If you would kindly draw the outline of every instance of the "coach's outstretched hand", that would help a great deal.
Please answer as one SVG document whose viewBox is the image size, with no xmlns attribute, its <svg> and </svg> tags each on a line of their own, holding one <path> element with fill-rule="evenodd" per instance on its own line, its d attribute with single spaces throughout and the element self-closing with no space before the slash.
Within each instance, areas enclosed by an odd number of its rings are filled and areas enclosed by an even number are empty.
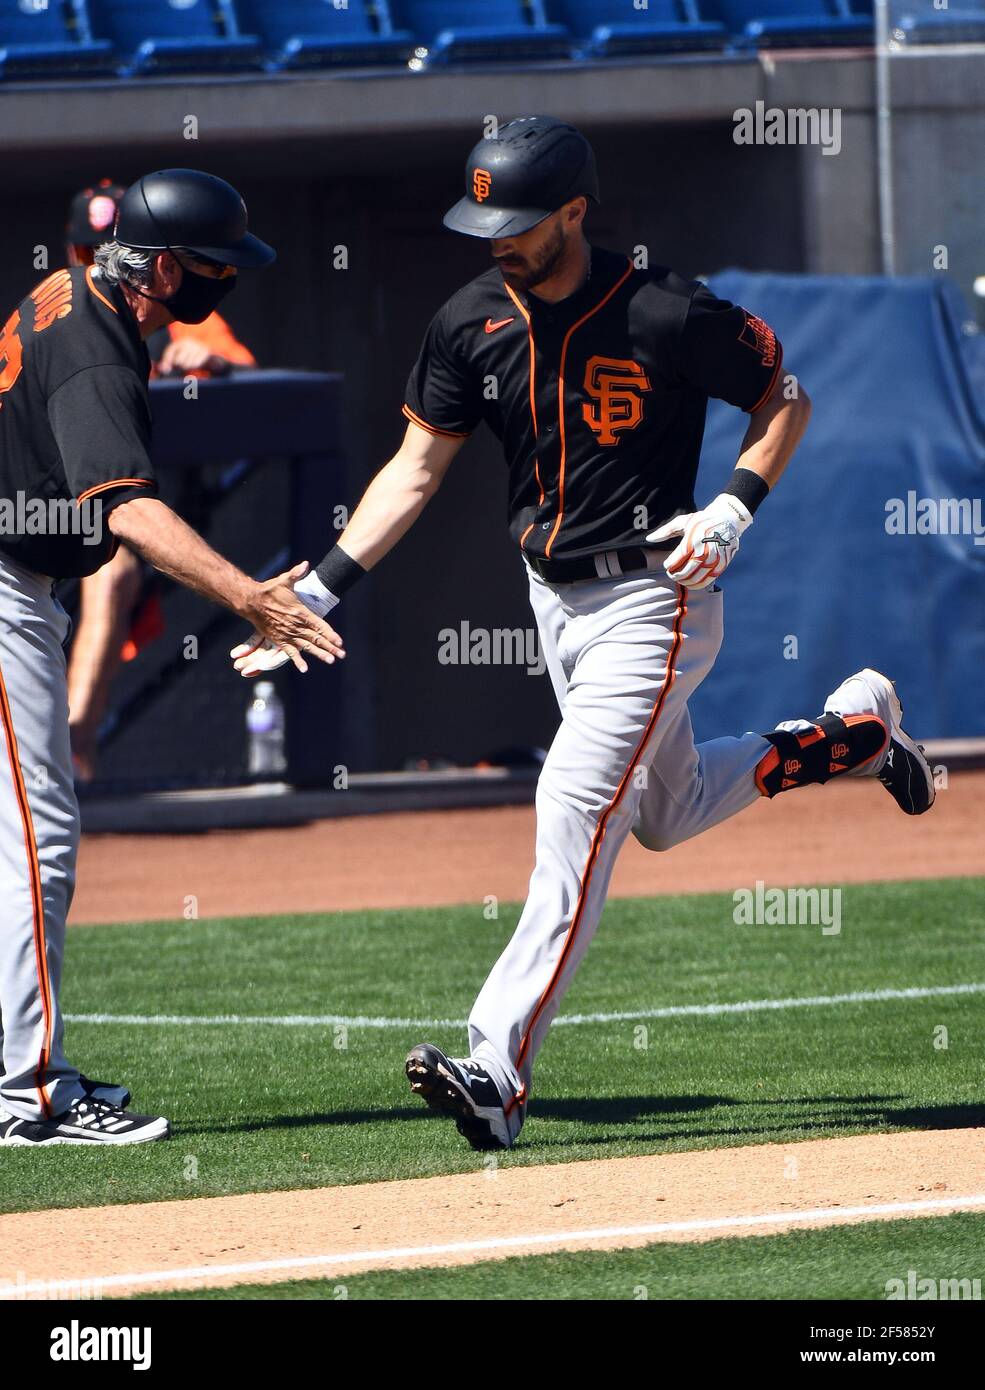
<svg viewBox="0 0 985 1390">
<path fill-rule="evenodd" d="M 741 500 L 731 494 L 723 493 L 717 496 L 703 510 L 679 516 L 661 526 L 645 537 L 649 543 L 659 543 L 679 535 L 683 538 L 663 563 L 667 575 L 684 587 L 703 590 L 722 574 L 738 551 L 742 533 L 753 521 L 752 515 Z"/>
<path fill-rule="evenodd" d="M 245 615 L 254 622 L 255 630 L 249 638 L 230 651 L 236 668 L 244 677 L 275 669 L 290 659 L 302 673 L 308 669 L 302 652 L 329 664 L 345 656 L 342 639 L 292 587 L 308 570 L 308 562 L 302 562 L 291 569 L 259 585 Z"/>
</svg>

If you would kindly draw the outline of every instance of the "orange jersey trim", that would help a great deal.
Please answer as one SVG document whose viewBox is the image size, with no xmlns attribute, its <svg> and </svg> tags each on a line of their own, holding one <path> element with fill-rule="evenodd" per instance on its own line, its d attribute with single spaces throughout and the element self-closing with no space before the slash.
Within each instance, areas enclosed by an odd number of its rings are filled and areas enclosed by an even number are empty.
<svg viewBox="0 0 985 1390">
<path fill-rule="evenodd" d="M 509 285 L 504 283 L 504 287 L 526 322 L 529 348 L 529 396 L 535 446 L 538 438 L 535 389 L 535 345 L 530 314 L 519 298 Z M 538 506 L 543 505 L 545 498 L 545 492 L 539 471 L 539 461 L 535 451 L 535 476 L 539 492 Z M 521 537 L 519 548 L 523 549 L 528 536 L 534 528 L 534 523 L 530 524 Z"/>
<path fill-rule="evenodd" d="M 79 505 L 84 501 L 97 494 L 112 488 L 123 486 L 142 486 L 151 487 L 155 484 L 150 480 L 139 478 L 124 478 L 108 481 L 85 490 L 76 500 Z"/>
<path fill-rule="evenodd" d="M 782 366 L 783 356 L 782 345 L 779 345 L 778 358 L 769 385 L 761 397 L 754 406 L 750 408 L 748 412 L 750 415 L 755 413 L 764 405 L 771 395 L 775 387 Z"/>
<path fill-rule="evenodd" d="M 44 1022 L 42 1044 L 35 1075 L 36 1086 L 43 1114 L 51 1118 L 51 1105 L 45 1082 L 45 1077 L 51 1053 L 52 1019 L 51 987 L 47 964 L 44 907 L 37 847 L 30 807 L 22 772 L 9 702 L 3 676 L 0 670 L 0 716 L 2 720 L 9 763 L 22 824 L 22 829 L 29 870 L 32 904 L 34 946 Z"/>
<path fill-rule="evenodd" d="M 469 438 L 469 433 L 455 432 L 433 426 L 415 414 L 406 403 L 402 407 L 402 414 L 412 422 L 432 435 L 455 439 L 464 439 Z"/>
<path fill-rule="evenodd" d="M 560 358 L 558 381 L 558 401 L 560 444 L 561 451 L 558 490 L 558 514 L 545 548 L 545 558 L 550 558 L 552 546 L 563 520 L 564 510 L 564 493 L 566 462 L 564 391 L 565 380 L 564 375 L 566 354 L 569 341 L 576 330 L 603 307 L 626 281 L 633 269 L 632 261 L 628 261 L 626 269 L 617 281 L 597 303 L 569 328 L 562 343 Z"/>
<path fill-rule="evenodd" d="M 645 729 L 612 799 L 602 813 L 597 823 L 581 880 L 579 895 L 562 951 L 548 986 L 537 1005 L 519 1047 L 515 1064 L 518 1071 L 521 1067 L 529 1046 L 533 1029 L 557 986 L 580 926 L 592 873 L 599 856 L 609 818 L 621 800 L 659 719 L 667 697 L 676 677 L 675 665 L 683 638 L 683 625 L 687 610 L 687 589 L 678 585 L 678 605 L 674 623 L 673 640 L 668 654 L 666 672 Z"/>
<path fill-rule="evenodd" d="M 535 345 L 532 330 L 532 325 L 530 313 L 511 287 L 504 283 L 504 287 L 527 324 L 529 347 L 529 399 L 535 439 L 538 431 L 537 424 L 535 388 Z M 543 502 L 543 489 L 540 497 Z"/>
<path fill-rule="evenodd" d="M 85 276 L 86 282 L 91 292 L 116 315 L 119 311 L 112 303 L 94 284 L 93 279 L 94 267 L 90 266 L 86 269 Z"/>
</svg>

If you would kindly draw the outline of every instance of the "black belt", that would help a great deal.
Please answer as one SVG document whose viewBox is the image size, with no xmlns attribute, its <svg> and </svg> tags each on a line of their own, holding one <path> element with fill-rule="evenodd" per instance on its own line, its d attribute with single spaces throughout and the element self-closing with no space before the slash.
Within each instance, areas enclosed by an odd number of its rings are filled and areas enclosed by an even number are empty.
<svg viewBox="0 0 985 1390">
<path fill-rule="evenodd" d="M 613 577 L 650 568 L 658 568 L 646 557 L 669 553 L 670 547 L 627 547 L 597 552 L 592 555 L 569 559 L 546 559 L 530 555 L 526 556 L 527 562 L 537 575 L 550 583 L 563 583 L 581 580 Z"/>
</svg>

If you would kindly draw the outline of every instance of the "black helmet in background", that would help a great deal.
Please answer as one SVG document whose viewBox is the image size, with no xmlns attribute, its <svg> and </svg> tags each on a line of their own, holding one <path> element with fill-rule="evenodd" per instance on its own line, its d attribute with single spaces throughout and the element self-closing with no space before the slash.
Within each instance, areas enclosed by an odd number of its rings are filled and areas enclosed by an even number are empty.
<svg viewBox="0 0 985 1390">
<path fill-rule="evenodd" d="M 444 215 L 444 226 L 469 235 L 491 239 L 519 235 L 529 230 L 580 194 L 599 203 L 599 187 L 594 152 L 585 137 L 573 125 L 553 117 L 533 116 L 519 118 L 502 127 L 495 138 L 484 138 L 473 148 L 466 165 L 466 194 Z"/>
<path fill-rule="evenodd" d="M 248 231 L 246 206 L 240 194 L 225 180 L 200 171 L 188 169 L 167 169 L 144 175 L 126 190 L 119 207 L 114 239 L 130 248 L 149 251 L 182 250 L 211 261 L 243 268 L 268 265 L 277 258 L 273 248 Z"/>
<path fill-rule="evenodd" d="M 124 188 L 109 178 L 103 178 L 96 183 L 78 191 L 71 200 L 65 234 L 67 243 L 81 247 L 93 247 L 112 238 L 119 205 L 124 195 Z"/>
</svg>

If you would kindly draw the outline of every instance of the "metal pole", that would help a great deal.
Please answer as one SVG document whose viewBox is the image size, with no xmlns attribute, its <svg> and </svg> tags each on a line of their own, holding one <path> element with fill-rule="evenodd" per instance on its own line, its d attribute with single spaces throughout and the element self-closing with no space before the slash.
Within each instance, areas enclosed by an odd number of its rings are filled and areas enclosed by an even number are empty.
<svg viewBox="0 0 985 1390">
<path fill-rule="evenodd" d="M 896 252 L 894 202 L 894 184 L 892 162 L 892 116 L 890 86 L 890 0 L 875 0 L 876 44 L 876 113 L 878 197 L 882 272 L 890 277 L 896 275 Z"/>
</svg>

